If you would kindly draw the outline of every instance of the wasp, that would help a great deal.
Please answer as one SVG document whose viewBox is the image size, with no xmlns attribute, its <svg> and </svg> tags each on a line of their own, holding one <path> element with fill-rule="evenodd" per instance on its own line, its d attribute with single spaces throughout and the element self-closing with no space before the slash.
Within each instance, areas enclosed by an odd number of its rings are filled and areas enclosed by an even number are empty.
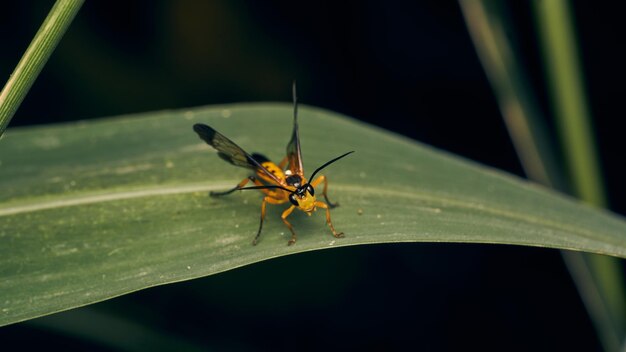
<svg viewBox="0 0 626 352">
<path fill-rule="evenodd" d="M 286 155 L 280 163 L 276 164 L 263 155 L 258 153 L 249 154 L 229 139 L 207 125 L 198 123 L 193 126 L 194 131 L 208 144 L 217 150 L 219 157 L 236 166 L 252 169 L 253 174 L 244 179 L 233 188 L 222 192 L 210 192 L 210 195 L 215 197 L 224 196 L 238 190 L 259 190 L 265 195 L 261 204 L 261 213 L 259 227 L 253 241 L 253 246 L 258 243 L 261 233 L 266 213 L 266 204 L 280 205 L 289 202 L 291 206 L 282 213 L 281 218 L 283 222 L 289 229 L 292 235 L 287 245 L 292 245 L 296 242 L 297 236 L 293 226 L 287 219 L 294 209 L 298 209 L 310 216 L 319 208 L 324 209 L 326 213 L 326 221 L 334 237 L 339 238 L 343 237 L 343 232 L 337 232 L 332 224 L 330 210 L 339 204 L 333 203 L 327 197 L 328 179 L 323 175 L 315 178 L 319 171 L 355 151 L 350 151 L 331 160 L 318 167 L 312 174 L 309 181 L 304 177 L 298 128 L 298 117 L 296 86 L 294 81 L 292 90 L 294 110 L 293 127 L 291 138 L 286 148 Z M 326 202 L 317 200 L 315 194 L 315 187 L 323 183 L 322 194 Z M 255 186 L 244 187 L 251 181 Z"/>
</svg>

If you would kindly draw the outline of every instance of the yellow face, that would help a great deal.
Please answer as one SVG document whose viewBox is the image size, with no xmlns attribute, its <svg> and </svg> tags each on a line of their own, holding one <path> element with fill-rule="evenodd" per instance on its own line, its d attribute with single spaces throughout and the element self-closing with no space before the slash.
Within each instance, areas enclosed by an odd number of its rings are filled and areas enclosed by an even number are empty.
<svg viewBox="0 0 626 352">
<path fill-rule="evenodd" d="M 308 191 L 301 197 L 297 196 L 297 194 L 294 198 L 298 201 L 298 208 L 303 211 L 307 213 L 310 216 L 312 212 L 317 209 L 316 208 L 315 203 L 316 199 L 314 195 L 311 195 Z"/>
<path fill-rule="evenodd" d="M 294 192 L 289 195 L 289 199 L 294 206 L 306 213 L 310 216 L 312 212 L 316 210 L 316 200 L 313 187 L 309 184 L 308 184 L 299 188 Z"/>
</svg>

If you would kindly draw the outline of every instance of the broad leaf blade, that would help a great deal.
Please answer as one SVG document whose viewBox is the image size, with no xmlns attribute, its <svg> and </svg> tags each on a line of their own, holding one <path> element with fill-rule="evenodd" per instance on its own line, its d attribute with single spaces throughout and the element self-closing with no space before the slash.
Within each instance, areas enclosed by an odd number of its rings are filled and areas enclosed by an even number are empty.
<svg viewBox="0 0 626 352">
<path fill-rule="evenodd" d="M 249 152 L 259 151 L 276 160 L 283 157 L 291 126 L 291 107 L 285 105 L 241 104 L 63 125 L 9 130 L 0 143 L 0 326 L 100 301 L 147 287 L 209 275 L 266 259 L 311 250 L 368 243 L 432 241 L 498 243 L 562 248 L 626 257 L 626 224 L 622 218 L 584 205 L 550 191 L 347 118 L 318 109 L 302 108 L 300 123 L 304 165 L 307 175 L 324 162 L 351 149 L 357 152 L 324 170 L 329 180 L 329 198 L 342 204 L 331 212 L 334 225 L 347 236 L 339 240 L 332 237 L 324 222 L 323 212 L 309 218 L 298 212 L 289 217 L 299 235 L 296 246 L 286 247 L 289 232 L 279 219 L 283 206 L 270 207 L 259 246 L 250 245 L 258 224 L 261 196 L 255 191 L 240 192 L 221 199 L 210 198 L 207 191 L 229 189 L 246 176 L 246 171 L 223 162 L 192 132 L 191 125 L 201 121 L 219 130 Z"/>
</svg>

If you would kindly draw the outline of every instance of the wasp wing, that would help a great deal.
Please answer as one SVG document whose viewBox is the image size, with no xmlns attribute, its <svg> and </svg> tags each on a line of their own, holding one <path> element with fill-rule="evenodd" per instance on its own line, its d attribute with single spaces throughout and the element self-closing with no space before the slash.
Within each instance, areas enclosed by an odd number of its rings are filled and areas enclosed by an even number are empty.
<svg viewBox="0 0 626 352">
<path fill-rule="evenodd" d="M 297 105 L 296 86 L 294 80 L 293 87 L 294 117 L 293 131 L 291 139 L 288 144 L 286 150 L 288 162 L 288 168 L 292 174 L 297 175 L 304 177 L 303 164 L 302 166 L 301 150 L 299 141 L 299 137 L 297 115 Z"/>
<path fill-rule="evenodd" d="M 265 168 L 249 154 L 233 142 L 209 126 L 202 124 L 194 124 L 193 129 L 199 136 L 204 141 L 218 151 L 218 156 L 224 160 L 234 165 L 251 169 L 256 171 L 260 170 L 262 172 L 279 185 L 284 185 L 284 182 L 279 179 Z"/>
</svg>

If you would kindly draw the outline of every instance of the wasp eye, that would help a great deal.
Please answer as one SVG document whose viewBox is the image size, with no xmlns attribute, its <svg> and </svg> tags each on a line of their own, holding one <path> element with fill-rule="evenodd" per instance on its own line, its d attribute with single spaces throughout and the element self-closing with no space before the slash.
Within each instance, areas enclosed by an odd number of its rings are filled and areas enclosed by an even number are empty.
<svg viewBox="0 0 626 352">
<path fill-rule="evenodd" d="M 294 194 L 291 194 L 289 197 L 290 202 L 294 205 L 297 206 L 299 206 L 299 204 L 295 198 L 294 199 Z"/>
<path fill-rule="evenodd" d="M 314 190 L 313 186 L 309 184 L 307 187 L 307 191 L 313 196 L 314 194 Z"/>
</svg>

